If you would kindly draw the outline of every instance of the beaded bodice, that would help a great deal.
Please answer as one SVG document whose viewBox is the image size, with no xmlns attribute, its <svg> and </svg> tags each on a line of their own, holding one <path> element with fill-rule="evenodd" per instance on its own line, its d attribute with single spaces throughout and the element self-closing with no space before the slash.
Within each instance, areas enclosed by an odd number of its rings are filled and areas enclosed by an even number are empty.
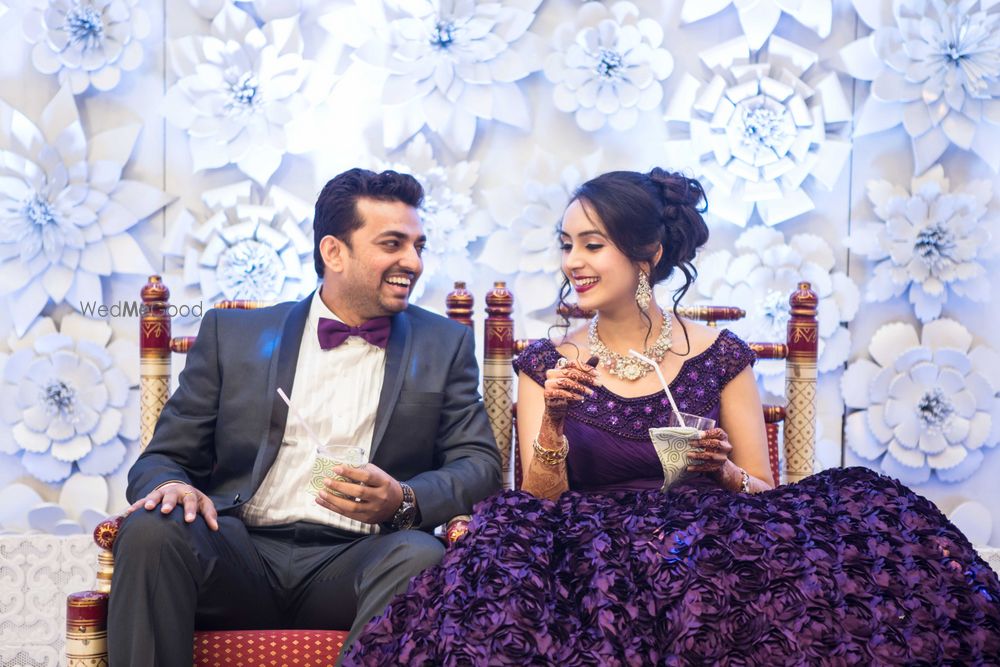
<svg viewBox="0 0 1000 667">
<path fill-rule="evenodd" d="M 648 428 L 667 425 L 671 408 L 663 390 L 650 395 L 630 398 L 622 397 L 602 386 L 597 387 L 593 395 L 570 407 L 564 431 L 570 440 L 569 473 L 571 489 L 617 489 L 652 488 L 662 481 L 662 470 L 648 435 Z M 678 374 L 669 384 L 680 411 L 718 419 L 720 395 L 726 384 L 755 360 L 754 352 L 731 331 L 724 330 L 705 351 L 684 361 Z M 546 370 L 553 368 L 561 355 L 550 340 L 544 339 L 531 344 L 514 362 L 515 368 L 540 384 L 544 383 Z"/>
</svg>

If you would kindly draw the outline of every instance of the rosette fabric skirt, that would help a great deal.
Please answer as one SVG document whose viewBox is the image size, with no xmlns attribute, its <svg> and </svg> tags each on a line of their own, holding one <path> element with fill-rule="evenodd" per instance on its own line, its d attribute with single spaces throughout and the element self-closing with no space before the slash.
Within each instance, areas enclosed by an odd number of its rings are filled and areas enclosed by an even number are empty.
<svg viewBox="0 0 1000 667">
<path fill-rule="evenodd" d="M 667 492 L 566 493 L 555 503 L 520 492 L 505 492 L 479 503 L 468 534 L 435 566 L 414 580 L 406 593 L 395 598 L 384 615 L 372 621 L 346 658 L 344 665 L 637 665 L 766 664 L 771 665 L 1000 664 L 1000 582 L 963 536 L 930 502 L 893 480 L 863 468 L 830 470 L 756 496 L 733 495 L 697 477 L 677 483 Z"/>
</svg>

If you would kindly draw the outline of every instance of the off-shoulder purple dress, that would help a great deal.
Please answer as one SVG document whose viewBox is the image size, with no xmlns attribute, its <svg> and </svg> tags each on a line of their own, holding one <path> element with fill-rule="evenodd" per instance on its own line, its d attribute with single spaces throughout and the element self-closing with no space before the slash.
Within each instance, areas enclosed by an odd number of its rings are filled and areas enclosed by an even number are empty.
<svg viewBox="0 0 1000 667">
<path fill-rule="evenodd" d="M 703 475 L 689 475 L 661 493 L 662 472 L 646 430 L 666 423 L 669 408 L 664 394 L 624 399 L 603 388 L 571 410 L 564 428 L 571 445 L 568 466 L 571 489 L 555 502 L 508 490 L 478 504 L 468 534 L 447 552 L 441 564 L 424 572 L 359 636 L 344 665 L 802 665 L 1000 664 L 1000 582 L 963 536 L 933 505 L 898 482 L 863 468 L 834 469 L 753 497 L 722 490 Z M 733 334 L 725 330 L 707 351 L 686 361 L 671 387 L 682 410 L 716 418 L 721 389 L 754 359 L 751 350 Z M 561 356 L 549 341 L 529 346 L 515 366 L 538 383 Z"/>
</svg>

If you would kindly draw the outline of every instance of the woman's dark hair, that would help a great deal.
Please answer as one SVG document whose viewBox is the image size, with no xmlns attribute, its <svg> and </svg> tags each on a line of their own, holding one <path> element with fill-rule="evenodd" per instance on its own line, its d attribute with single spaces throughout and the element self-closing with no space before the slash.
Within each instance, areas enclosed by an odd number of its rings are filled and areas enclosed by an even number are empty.
<svg viewBox="0 0 1000 667">
<path fill-rule="evenodd" d="M 708 227 L 702 215 L 707 209 L 707 198 L 701 185 L 697 180 L 656 167 L 646 174 L 632 171 L 616 171 L 603 174 L 584 183 L 573 194 L 570 203 L 578 200 L 583 204 L 585 213 L 596 215 L 613 244 L 634 263 L 644 262 L 651 265 L 650 284 L 656 284 L 672 276 L 675 270 L 683 273 L 684 283 L 673 294 L 673 313 L 677 315 L 677 306 L 698 276 L 693 261 L 699 248 L 709 239 Z M 565 305 L 565 299 L 570 291 L 570 280 L 564 276 L 559 305 Z M 653 264 L 657 251 L 662 248 L 660 260 Z"/>
<path fill-rule="evenodd" d="M 338 175 L 326 183 L 316 202 L 313 225 L 314 233 L 314 265 L 319 278 L 323 277 L 324 265 L 320 250 L 320 240 L 327 235 L 335 236 L 350 247 L 350 235 L 365 223 L 357 211 L 357 200 L 362 197 L 383 201 L 399 201 L 418 209 L 424 198 L 423 188 L 413 176 L 389 170 L 378 173 L 365 169 L 353 168 Z"/>
</svg>

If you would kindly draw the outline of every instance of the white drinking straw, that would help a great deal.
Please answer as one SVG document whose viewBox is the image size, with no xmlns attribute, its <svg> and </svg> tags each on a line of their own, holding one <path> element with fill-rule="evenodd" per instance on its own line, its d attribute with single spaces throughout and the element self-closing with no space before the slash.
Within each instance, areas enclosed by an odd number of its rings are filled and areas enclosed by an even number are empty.
<svg viewBox="0 0 1000 667">
<path fill-rule="evenodd" d="M 284 402 L 285 402 L 294 418 L 304 427 L 307 433 L 314 442 L 317 448 L 322 447 L 322 442 L 298 411 L 292 405 L 289 399 L 282 388 L 278 387 L 277 392 Z"/>
<path fill-rule="evenodd" d="M 658 364 L 651 359 L 641 354 L 634 350 L 630 349 L 628 354 L 642 361 L 652 367 L 659 379 L 673 411 L 679 424 L 682 428 L 686 426 L 682 415 L 677 406 L 667 383 Z"/>
</svg>

